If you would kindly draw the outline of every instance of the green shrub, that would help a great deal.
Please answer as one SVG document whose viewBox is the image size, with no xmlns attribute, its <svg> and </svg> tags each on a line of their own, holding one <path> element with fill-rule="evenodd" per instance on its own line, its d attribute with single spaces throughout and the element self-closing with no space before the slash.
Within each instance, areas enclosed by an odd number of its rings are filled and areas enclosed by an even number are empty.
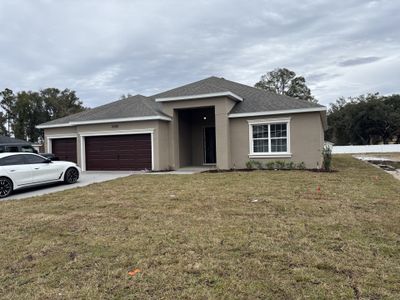
<svg viewBox="0 0 400 300">
<path fill-rule="evenodd" d="M 246 162 L 246 168 L 251 170 L 255 169 L 254 162 L 253 160 L 250 160 Z"/>
<path fill-rule="evenodd" d="M 258 169 L 260 170 L 264 169 L 263 166 L 262 162 L 254 160 L 250 160 L 246 162 L 246 168 L 252 170 Z"/>
<path fill-rule="evenodd" d="M 330 147 L 326 146 L 325 145 L 322 151 L 323 161 L 322 166 L 325 171 L 331 171 L 332 157 L 332 151 Z"/>
<path fill-rule="evenodd" d="M 262 170 L 263 168 L 263 164 L 259 161 L 254 161 L 254 165 L 256 169 Z"/>
<path fill-rule="evenodd" d="M 305 164 L 303 161 L 301 162 L 296 165 L 296 169 L 301 170 L 305 170 L 306 168 Z"/>
<path fill-rule="evenodd" d="M 275 163 L 275 168 L 279 170 L 281 170 L 285 168 L 286 162 L 284 161 L 277 160 Z"/>
<path fill-rule="evenodd" d="M 250 160 L 246 162 L 246 168 L 251 170 L 260 169 L 261 163 L 258 161 L 254 160 Z"/>
<path fill-rule="evenodd" d="M 252 170 L 258 169 L 261 170 L 276 170 L 274 169 L 281 170 L 293 170 L 297 169 L 302 170 L 306 169 L 304 161 L 297 164 L 291 161 L 275 160 L 277 161 L 267 161 L 267 162 L 263 164 L 262 162 L 254 160 L 250 160 L 246 162 L 246 168 Z"/>
<path fill-rule="evenodd" d="M 269 161 L 265 163 L 265 168 L 268 170 L 273 170 L 275 167 L 275 162 L 273 161 Z"/>
<path fill-rule="evenodd" d="M 288 162 L 286 162 L 285 167 L 285 169 L 291 170 L 295 169 L 295 165 L 294 162 L 290 161 Z"/>
</svg>

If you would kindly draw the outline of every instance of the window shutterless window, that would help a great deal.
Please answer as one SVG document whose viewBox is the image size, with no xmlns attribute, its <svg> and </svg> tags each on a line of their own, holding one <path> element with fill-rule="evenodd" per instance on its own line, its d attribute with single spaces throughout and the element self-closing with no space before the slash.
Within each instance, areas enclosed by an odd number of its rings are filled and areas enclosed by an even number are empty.
<svg viewBox="0 0 400 300">
<path fill-rule="evenodd" d="M 0 160 L 0 165 L 2 166 L 17 165 L 21 165 L 25 164 L 25 161 L 23 155 L 10 155 L 12 156 L 5 157 L 1 159 Z"/>
<path fill-rule="evenodd" d="M 253 125 L 253 152 L 269 152 L 270 147 L 269 146 L 269 125 Z"/>
<path fill-rule="evenodd" d="M 40 156 L 34 155 L 30 155 L 26 154 L 25 156 L 24 154 L 24 158 L 27 164 L 32 164 L 47 163 L 48 161 L 47 159 Z"/>
<path fill-rule="evenodd" d="M 257 120 L 249 121 L 249 130 L 250 156 L 280 156 L 278 155 L 290 156 L 290 138 L 289 134 L 290 130 L 290 121 L 289 117 L 284 119 L 279 119 Z"/>
</svg>

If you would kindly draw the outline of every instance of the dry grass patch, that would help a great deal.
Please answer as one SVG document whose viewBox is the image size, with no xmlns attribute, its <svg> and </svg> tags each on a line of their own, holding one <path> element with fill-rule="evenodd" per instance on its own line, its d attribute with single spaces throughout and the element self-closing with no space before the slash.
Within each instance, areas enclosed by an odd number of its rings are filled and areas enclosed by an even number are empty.
<svg viewBox="0 0 400 300">
<path fill-rule="evenodd" d="M 152 175 L 134 176 L 23 201 L 0 202 L 0 294 L 3 299 L 30 299 L 81 298 L 102 299 L 119 298 L 132 299 L 221 298 L 230 299 L 269 298 L 273 299 L 324 298 L 398 298 L 400 294 L 400 188 L 398 182 L 386 173 L 348 156 L 336 156 L 333 163 L 338 173 L 315 173 L 303 171 L 266 171 L 187 175 Z M 127 273 L 135 268 L 142 270 L 133 277 Z"/>
</svg>

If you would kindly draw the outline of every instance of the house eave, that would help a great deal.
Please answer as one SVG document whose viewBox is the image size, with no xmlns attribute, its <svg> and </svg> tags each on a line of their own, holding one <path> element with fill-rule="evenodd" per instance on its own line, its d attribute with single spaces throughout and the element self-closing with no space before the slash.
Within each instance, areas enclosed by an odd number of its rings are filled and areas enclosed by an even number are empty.
<svg viewBox="0 0 400 300">
<path fill-rule="evenodd" d="M 141 121 L 156 120 L 171 121 L 172 119 L 168 117 L 160 116 L 147 116 L 143 117 L 139 117 L 123 118 L 105 119 L 99 120 L 77 121 L 67 122 L 67 123 L 43 125 L 37 125 L 36 128 L 41 129 L 54 128 L 65 127 L 69 127 L 81 125 L 85 125 L 100 124 L 109 123 L 130 122 Z"/>
<path fill-rule="evenodd" d="M 155 101 L 158 102 L 167 102 L 174 101 L 191 100 L 208 98 L 223 97 L 227 97 L 232 99 L 238 102 L 242 102 L 243 98 L 231 92 L 221 92 L 217 93 L 213 93 L 201 94 L 185 96 L 169 97 L 156 98 Z"/>
<path fill-rule="evenodd" d="M 266 116 L 270 115 L 291 114 L 297 113 L 316 112 L 322 112 L 326 111 L 326 107 L 313 107 L 313 108 L 293 109 L 284 110 L 266 111 L 257 112 L 239 113 L 233 113 L 228 115 L 229 118 L 239 118 L 245 117 Z"/>
</svg>

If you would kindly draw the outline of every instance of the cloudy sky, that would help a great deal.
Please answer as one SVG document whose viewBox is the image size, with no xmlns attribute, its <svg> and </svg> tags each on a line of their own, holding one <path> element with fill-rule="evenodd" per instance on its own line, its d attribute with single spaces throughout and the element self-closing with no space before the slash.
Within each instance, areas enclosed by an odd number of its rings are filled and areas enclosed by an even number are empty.
<svg viewBox="0 0 400 300">
<path fill-rule="evenodd" d="M 255 83 L 262 74 L 279 67 L 286 67 L 305 77 L 313 93 L 325 105 L 342 96 L 355 96 L 363 93 L 376 92 L 383 94 L 400 93 L 400 2 L 392 0 L 371 1 L 361 0 L 332 1 L 236 0 L 167 0 L 161 1 L 141 0 L 0 0 L 0 89 L 9 88 L 15 90 L 36 90 L 48 87 L 69 88 L 75 90 L 86 106 L 92 107 L 118 98 L 125 93 L 148 95 L 213 75 L 251 85 Z"/>
</svg>

